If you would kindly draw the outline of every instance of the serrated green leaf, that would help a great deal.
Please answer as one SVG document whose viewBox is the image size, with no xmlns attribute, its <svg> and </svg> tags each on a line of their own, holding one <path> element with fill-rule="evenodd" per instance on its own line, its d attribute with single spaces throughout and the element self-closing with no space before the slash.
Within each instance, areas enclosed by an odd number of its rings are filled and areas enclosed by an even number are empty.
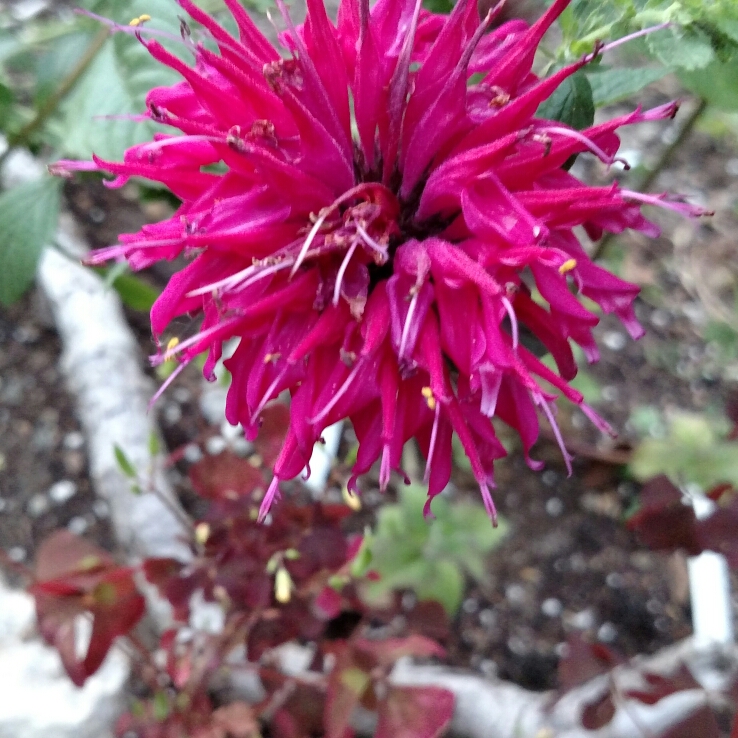
<svg viewBox="0 0 738 738">
<path fill-rule="evenodd" d="M 646 39 L 647 46 L 651 54 L 668 67 L 689 70 L 703 69 L 716 58 L 709 37 L 703 32 L 695 28 L 684 29 L 674 28 L 668 28 L 658 33 L 650 34 Z"/>
<path fill-rule="evenodd" d="M 664 77 L 670 70 L 666 67 L 614 68 L 593 67 L 587 70 L 587 75 L 592 91 L 593 101 L 595 108 L 613 104 L 629 98 L 650 84 Z"/>
<path fill-rule="evenodd" d="M 136 478 L 137 473 L 135 468 L 121 447 L 116 444 L 114 446 L 114 453 L 117 464 L 122 473 L 129 478 Z"/>
<path fill-rule="evenodd" d="M 134 37 L 121 33 L 111 37 L 61 106 L 61 114 L 50 128 L 65 155 L 88 159 L 93 152 L 102 158 L 119 159 L 126 148 L 151 138 L 157 127 L 151 123 L 132 120 L 129 117 L 145 113 L 145 96 L 154 87 L 173 84 L 180 78 L 168 68 L 152 59 L 144 47 Z M 125 4 L 105 2 L 94 5 L 97 11 L 122 23 L 128 23 L 132 17 L 147 13 L 153 17 L 146 26 L 179 35 L 179 23 L 176 4 L 165 0 L 134 0 Z M 187 54 L 184 44 L 172 43 L 171 50 L 181 55 Z"/>
<path fill-rule="evenodd" d="M 594 105 L 591 85 L 586 75 L 580 70 L 563 81 L 550 97 L 541 104 L 536 113 L 536 117 L 549 120 L 559 121 L 580 130 L 591 126 L 594 120 Z"/>
<path fill-rule="evenodd" d="M 35 70 L 36 74 L 34 100 L 36 106 L 40 105 L 54 92 L 61 82 L 75 66 L 85 52 L 94 36 L 94 32 L 79 30 L 72 27 L 67 34 L 62 34 L 46 43 L 42 52 L 36 56 Z"/>
<path fill-rule="evenodd" d="M 7 305 L 19 299 L 33 280 L 41 251 L 52 237 L 57 221 L 59 208 L 61 183 L 50 177 L 44 177 L 38 180 L 16 187 L 0 195 L 0 283 L 0 302 Z"/>
</svg>

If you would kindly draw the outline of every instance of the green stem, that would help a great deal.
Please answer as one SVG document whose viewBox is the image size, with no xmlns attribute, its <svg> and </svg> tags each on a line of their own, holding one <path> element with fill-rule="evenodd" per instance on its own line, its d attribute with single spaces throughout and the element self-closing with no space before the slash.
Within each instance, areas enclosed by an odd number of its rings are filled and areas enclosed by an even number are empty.
<svg viewBox="0 0 738 738">
<path fill-rule="evenodd" d="M 16 148 L 27 144 L 34 133 L 39 130 L 54 113 L 63 99 L 72 89 L 90 66 L 105 43 L 109 36 L 109 29 L 105 27 L 99 30 L 82 56 L 74 67 L 62 81 L 54 92 L 41 105 L 33 119 L 24 126 L 15 134 L 9 137 L 7 150 L 0 157 L 0 167 L 4 163 L 11 152 Z"/>
<path fill-rule="evenodd" d="M 634 182 L 632 189 L 643 192 L 648 191 L 659 175 L 669 163 L 676 152 L 681 147 L 691 134 L 695 125 L 704 112 L 707 106 L 707 100 L 700 98 L 697 105 L 682 125 L 675 140 L 664 149 L 653 166 L 647 169 L 641 177 Z M 614 234 L 608 233 L 599 242 L 590 257 L 593 261 L 602 258 L 614 238 Z"/>
</svg>

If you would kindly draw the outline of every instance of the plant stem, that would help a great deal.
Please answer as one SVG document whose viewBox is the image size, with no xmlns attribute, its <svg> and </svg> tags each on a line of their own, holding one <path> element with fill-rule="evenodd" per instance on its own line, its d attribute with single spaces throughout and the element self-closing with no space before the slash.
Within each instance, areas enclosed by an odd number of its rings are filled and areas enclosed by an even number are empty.
<svg viewBox="0 0 738 738">
<path fill-rule="evenodd" d="M 73 88 L 92 63 L 110 35 L 110 31 L 106 26 L 99 30 L 82 56 L 74 67 L 61 82 L 54 92 L 42 103 L 33 119 L 26 124 L 15 134 L 9 137 L 7 150 L 0 157 L 0 167 L 4 163 L 8 156 L 15 148 L 27 144 L 33 134 L 41 128 L 56 110 L 63 99 Z"/>
<path fill-rule="evenodd" d="M 699 98 L 698 104 L 682 125 L 674 141 L 663 150 L 654 165 L 646 170 L 642 176 L 634 184 L 632 189 L 644 192 L 648 191 L 659 175 L 669 163 L 676 152 L 684 143 L 692 133 L 695 125 L 704 112 L 708 104 L 706 99 Z M 590 257 L 594 261 L 603 257 L 608 247 L 615 237 L 612 233 L 608 233 L 599 242 Z"/>
</svg>

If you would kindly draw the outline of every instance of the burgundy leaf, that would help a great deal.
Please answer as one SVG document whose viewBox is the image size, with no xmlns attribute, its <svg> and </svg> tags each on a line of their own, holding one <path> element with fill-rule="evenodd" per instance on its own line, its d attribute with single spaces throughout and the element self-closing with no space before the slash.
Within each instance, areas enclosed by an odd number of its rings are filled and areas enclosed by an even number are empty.
<svg viewBox="0 0 738 738">
<path fill-rule="evenodd" d="M 371 687 L 372 681 L 370 671 L 355 661 L 353 649 L 344 643 L 334 645 L 334 652 L 337 648 L 336 662 L 329 676 L 324 713 L 324 722 L 326 734 L 326 738 L 342 738 L 350 726 L 350 720 L 354 710 L 358 706 L 365 694 Z"/>
<path fill-rule="evenodd" d="M 147 581 L 157 587 L 160 592 L 163 591 L 170 580 L 177 577 L 183 567 L 183 563 L 171 558 L 148 558 L 143 561 L 142 568 Z"/>
<path fill-rule="evenodd" d="M 601 644 L 590 644 L 578 635 L 572 635 L 567 641 L 567 654 L 559 661 L 558 674 L 559 688 L 561 692 L 567 691 L 596 677 L 609 671 L 615 666 L 622 663 L 622 659 L 614 652 Z"/>
<path fill-rule="evenodd" d="M 608 724 L 614 716 L 615 712 L 615 706 L 610 691 L 603 694 L 600 698 L 586 705 L 582 714 L 582 726 L 588 730 L 597 730 Z"/>
<path fill-rule="evenodd" d="M 720 738 L 720 731 L 714 714 L 710 708 L 705 705 L 688 717 L 664 733 L 660 738 Z"/>
<path fill-rule="evenodd" d="M 444 641 L 449 637 L 450 627 L 449 619 L 445 609 L 440 603 L 434 600 L 417 601 L 412 609 L 405 613 L 408 631 L 427 637 L 440 642 Z"/>
<path fill-rule="evenodd" d="M 93 574 L 102 569 L 117 565 L 115 561 L 111 555 L 103 549 L 65 529 L 52 532 L 41 544 L 36 557 L 35 572 L 36 578 L 42 581 L 55 579 L 77 573 L 82 575 Z"/>
<path fill-rule="evenodd" d="M 738 529 L 738 499 L 734 499 L 729 506 L 720 507 L 707 518 L 699 521 L 697 525 L 697 539 L 702 548 L 711 550 L 725 555 L 729 566 L 734 569 L 738 569 L 738 537 L 736 533 Z"/>
<path fill-rule="evenodd" d="M 260 619 L 251 629 L 247 639 L 247 647 L 249 661 L 258 661 L 265 652 L 294 638 L 299 634 L 299 626 L 298 622 L 279 613 L 275 613 L 273 617 Z"/>
<path fill-rule="evenodd" d="M 430 639 L 422 636 L 413 634 L 404 638 L 391 638 L 383 640 L 371 640 L 358 638 L 354 642 L 355 648 L 369 655 L 376 660 L 380 666 L 391 667 L 398 659 L 408 656 L 424 658 L 431 657 L 445 657 L 445 650 L 441 645 Z"/>
<path fill-rule="evenodd" d="M 319 617 L 325 620 L 330 620 L 336 617 L 340 614 L 342 607 L 343 599 L 340 593 L 330 586 L 325 586 L 320 592 L 313 602 L 313 607 Z"/>
<path fill-rule="evenodd" d="M 214 456 L 207 455 L 191 467 L 189 471 L 190 479 L 195 490 L 198 494 L 206 499 L 222 501 L 235 500 L 248 495 L 259 489 L 263 490 L 266 486 L 261 472 L 245 459 L 228 450 Z"/>
<path fill-rule="evenodd" d="M 641 507 L 628 521 L 628 527 L 636 532 L 645 545 L 654 550 L 673 551 L 682 548 L 688 555 L 698 555 L 703 549 L 698 538 L 695 513 L 691 506 L 683 505 L 682 495 L 666 476 L 661 475 L 649 481 L 641 491 Z"/>
<path fill-rule="evenodd" d="M 98 670 L 116 637 L 127 634 L 141 618 L 145 611 L 145 600 L 136 588 L 130 569 L 118 569 L 107 576 L 92 592 L 94 603 L 90 609 L 93 614 L 93 626 L 91 638 L 84 664 L 85 671 L 88 676 Z"/>
<path fill-rule="evenodd" d="M 443 733 L 452 719 L 454 707 L 454 694 L 448 690 L 438 687 L 428 686 L 422 687 L 390 686 L 386 697 L 379 705 L 378 723 L 374 738 L 435 738 Z"/>
</svg>

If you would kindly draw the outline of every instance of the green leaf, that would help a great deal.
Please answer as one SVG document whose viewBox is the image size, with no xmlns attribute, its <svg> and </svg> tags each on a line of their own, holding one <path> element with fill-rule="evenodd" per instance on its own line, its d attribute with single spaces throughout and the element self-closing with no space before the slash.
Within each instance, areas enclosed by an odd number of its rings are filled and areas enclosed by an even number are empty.
<svg viewBox="0 0 738 738">
<path fill-rule="evenodd" d="M 704 491 L 723 481 L 738 485 L 738 444 L 724 439 L 728 429 L 724 419 L 713 419 L 703 416 L 684 413 L 671 416 L 666 438 L 647 438 L 637 448 L 629 468 L 636 478 L 644 481 L 660 474 L 665 474 L 676 484 L 697 483 Z"/>
<path fill-rule="evenodd" d="M 134 37 L 121 33 L 111 37 L 61 106 L 61 115 L 50 128 L 65 155 L 88 159 L 93 152 L 102 158 L 119 159 L 124 150 L 135 144 L 150 139 L 157 127 L 151 123 L 131 120 L 130 116 L 139 115 L 146 111 L 145 98 L 150 89 L 179 82 L 179 75 L 152 59 L 144 47 Z M 128 23 L 132 17 L 147 13 L 153 17 L 146 26 L 179 35 L 179 22 L 176 11 L 176 4 L 165 0 L 134 0 L 126 3 L 100 3 L 95 6 L 98 11 L 122 23 Z M 184 51 L 183 44 L 173 44 L 170 50 L 181 55 Z"/>
<path fill-rule="evenodd" d="M 563 81 L 550 97 L 541 104 L 536 113 L 536 117 L 551 120 L 559 121 L 580 130 L 591 126 L 594 120 L 594 107 L 592 87 L 587 76 L 580 70 Z"/>
<path fill-rule="evenodd" d="M 441 603 L 449 616 L 454 617 L 462 601 L 464 588 L 464 578 L 460 569 L 455 563 L 447 560 L 440 560 L 432 567 L 428 577 L 421 581 L 417 588 L 418 597 L 423 600 L 435 600 Z"/>
<path fill-rule="evenodd" d="M 123 474 L 129 478 L 136 478 L 137 473 L 135 468 L 121 447 L 116 444 L 114 446 L 114 455 L 119 468 Z"/>
<path fill-rule="evenodd" d="M 13 92 L 9 87 L 2 83 L 0 83 L 0 130 L 7 130 L 6 126 L 8 122 L 11 110 L 14 100 L 14 96 Z"/>
<path fill-rule="evenodd" d="M 726 111 L 738 111 L 738 56 L 730 61 L 725 63 L 714 61 L 705 68 L 694 71 L 682 70 L 679 74 L 680 81 L 693 92 L 706 100 L 709 104 Z"/>
<path fill-rule="evenodd" d="M 149 452 L 150 456 L 154 457 L 158 455 L 161 450 L 161 446 L 159 437 L 156 432 L 152 431 L 149 436 L 148 447 Z"/>
<path fill-rule="evenodd" d="M 703 69 L 716 58 L 709 37 L 703 32 L 695 28 L 688 29 L 668 28 L 658 33 L 650 34 L 646 39 L 646 43 L 649 50 L 656 58 L 668 67 L 674 67 L 687 70 Z"/>
<path fill-rule="evenodd" d="M 48 176 L 8 190 L 0 195 L 0 283 L 0 302 L 7 305 L 19 299 L 33 280 L 42 249 L 52 237 L 58 218 L 61 182 Z"/>
<path fill-rule="evenodd" d="M 454 6 L 454 2 L 451 0 L 424 0 L 423 5 L 425 9 L 435 13 L 450 13 Z"/>
<path fill-rule="evenodd" d="M 113 288 L 117 291 L 123 303 L 132 309 L 143 312 L 148 312 L 156 300 L 159 296 L 160 292 L 139 278 L 129 273 L 118 275 L 112 282 Z"/>
<path fill-rule="evenodd" d="M 595 108 L 613 104 L 629 98 L 650 84 L 664 77 L 670 70 L 664 67 L 618 68 L 590 67 L 587 71 L 587 75 L 592 91 L 593 101 Z"/>
</svg>

